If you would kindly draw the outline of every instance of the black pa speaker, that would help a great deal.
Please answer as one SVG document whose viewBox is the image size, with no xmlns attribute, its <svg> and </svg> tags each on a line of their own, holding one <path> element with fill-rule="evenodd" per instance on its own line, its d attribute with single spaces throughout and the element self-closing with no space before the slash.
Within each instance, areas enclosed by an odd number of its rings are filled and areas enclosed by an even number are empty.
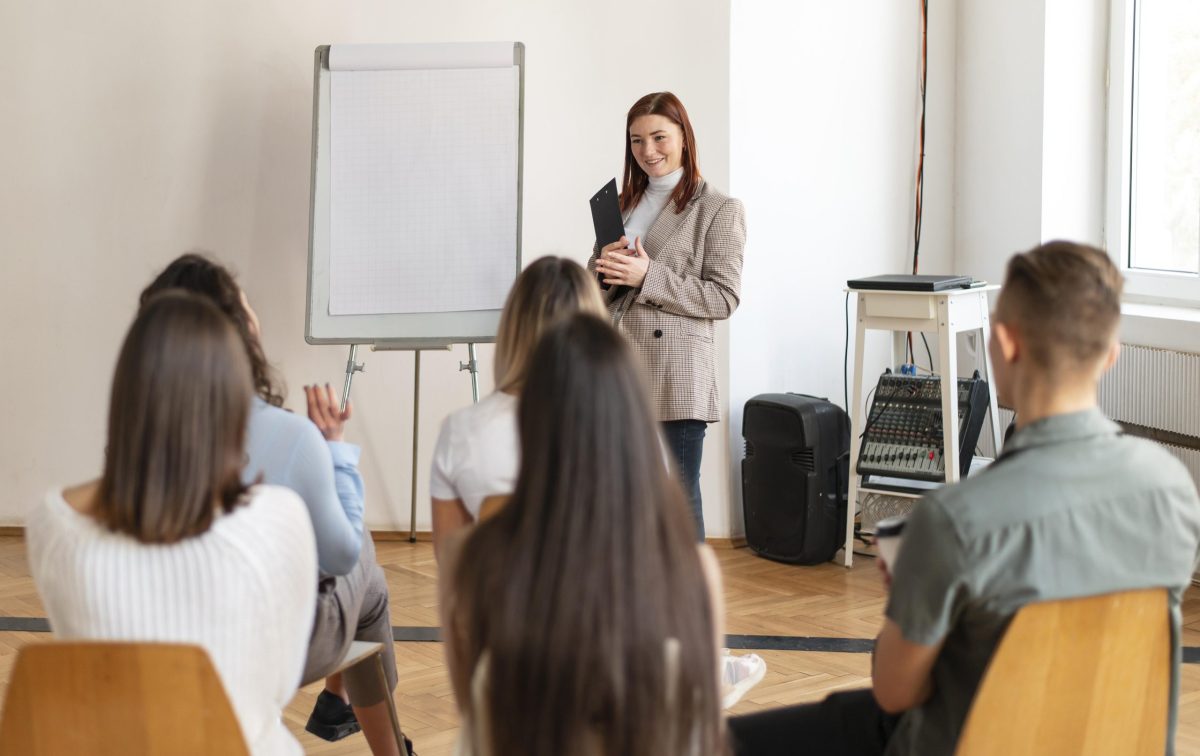
<svg viewBox="0 0 1200 756">
<path fill-rule="evenodd" d="M 831 560 L 843 543 L 847 498 L 850 424 L 846 411 L 826 400 L 806 395 L 788 393 L 759 395 L 746 402 L 743 418 L 745 457 L 742 463 L 742 489 L 746 540 L 750 548 L 763 557 L 790 563 L 816 564 Z"/>
</svg>

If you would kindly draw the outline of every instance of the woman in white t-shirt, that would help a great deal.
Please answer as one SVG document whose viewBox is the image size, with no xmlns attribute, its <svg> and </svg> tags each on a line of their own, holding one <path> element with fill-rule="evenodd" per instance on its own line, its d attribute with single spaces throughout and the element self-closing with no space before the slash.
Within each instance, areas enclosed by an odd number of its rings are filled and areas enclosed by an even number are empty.
<svg viewBox="0 0 1200 756">
<path fill-rule="evenodd" d="M 435 550 L 439 549 L 448 535 L 492 512 L 483 502 L 491 497 L 506 497 L 513 492 L 520 457 L 516 425 L 516 398 L 525 382 L 530 357 L 542 333 L 556 320 L 580 311 L 607 317 L 595 280 L 578 264 L 566 258 L 543 257 L 530 264 L 517 278 L 507 298 L 499 323 L 495 357 L 496 390 L 480 402 L 449 415 L 443 423 L 433 457 L 430 485 Z"/>
<path fill-rule="evenodd" d="M 317 571 L 315 539 L 305 506 L 295 493 L 282 487 L 244 484 L 241 479 L 245 435 L 253 388 L 248 357 L 233 324 L 209 300 L 174 290 L 157 295 L 143 305 L 122 346 L 112 384 L 104 468 L 100 480 L 50 492 L 30 514 L 26 530 L 31 571 L 57 638 L 182 643 L 202 646 L 214 663 L 252 754 L 301 754 L 301 747 L 282 722 L 281 713 L 300 685 L 313 618 Z"/>
</svg>

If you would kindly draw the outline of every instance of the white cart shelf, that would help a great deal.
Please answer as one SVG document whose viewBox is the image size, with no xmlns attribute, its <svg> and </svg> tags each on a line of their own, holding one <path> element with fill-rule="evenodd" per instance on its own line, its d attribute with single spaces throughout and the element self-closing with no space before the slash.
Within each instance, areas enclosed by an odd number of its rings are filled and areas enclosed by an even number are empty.
<svg viewBox="0 0 1200 756">
<path fill-rule="evenodd" d="M 906 494 L 861 487 L 857 466 L 865 420 L 863 402 L 863 365 L 865 334 L 869 329 L 893 332 L 891 365 L 895 365 L 897 356 L 905 354 L 905 341 L 907 332 L 935 334 L 937 346 L 937 366 L 932 366 L 941 378 L 943 426 L 943 457 L 947 483 L 959 481 L 959 423 L 957 393 L 957 333 L 978 331 L 981 335 L 981 351 L 989 393 L 989 410 L 995 450 L 1000 450 L 1001 444 L 995 384 L 987 346 L 990 336 L 988 292 L 999 290 L 999 285 L 931 292 L 847 289 L 857 295 L 856 340 L 852 374 L 853 380 L 850 451 L 850 469 L 844 554 L 844 565 L 849 568 L 853 562 L 854 526 L 859 492 L 869 490 L 896 495 Z"/>
</svg>

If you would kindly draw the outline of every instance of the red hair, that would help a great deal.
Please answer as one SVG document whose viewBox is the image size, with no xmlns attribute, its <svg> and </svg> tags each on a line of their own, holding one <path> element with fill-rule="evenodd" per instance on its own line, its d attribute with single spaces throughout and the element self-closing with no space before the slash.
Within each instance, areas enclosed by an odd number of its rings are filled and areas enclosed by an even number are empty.
<svg viewBox="0 0 1200 756">
<path fill-rule="evenodd" d="M 671 196 L 677 213 L 682 212 L 695 193 L 701 178 L 697 160 L 697 153 L 693 129 L 686 110 L 680 100 L 672 92 L 655 92 L 644 96 L 635 102 L 628 112 L 626 126 L 626 143 L 623 186 L 620 196 L 620 208 L 623 213 L 629 211 L 637 205 L 645 192 L 650 179 L 635 160 L 629 136 L 629 129 L 637 118 L 648 115 L 658 115 L 667 118 L 680 127 L 683 141 L 682 154 L 683 175 Z"/>
</svg>

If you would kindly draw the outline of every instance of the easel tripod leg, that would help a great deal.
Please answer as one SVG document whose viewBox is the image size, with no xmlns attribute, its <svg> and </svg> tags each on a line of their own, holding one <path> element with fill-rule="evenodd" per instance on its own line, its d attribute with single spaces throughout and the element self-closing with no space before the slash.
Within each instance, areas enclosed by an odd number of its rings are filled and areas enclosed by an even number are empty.
<svg viewBox="0 0 1200 756">
<path fill-rule="evenodd" d="M 475 343 L 469 343 L 468 346 L 472 391 L 473 403 L 478 404 L 480 399 L 476 345 Z"/>
<path fill-rule="evenodd" d="M 420 394 L 420 370 L 421 354 L 420 350 L 415 350 L 413 421 L 412 454 L 411 485 L 410 490 L 411 505 L 410 516 L 410 543 L 416 543 L 417 484 Z"/>
<path fill-rule="evenodd" d="M 361 372 L 365 371 L 365 364 L 356 362 L 358 345 L 353 343 L 350 347 L 346 368 L 346 375 L 340 402 L 340 411 L 344 413 L 349 399 L 354 372 Z"/>
<path fill-rule="evenodd" d="M 476 344 L 472 342 L 468 342 L 468 362 L 459 362 L 459 372 L 465 370 L 470 372 L 473 403 L 478 404 L 479 398 L 478 364 L 476 354 Z"/>
</svg>

